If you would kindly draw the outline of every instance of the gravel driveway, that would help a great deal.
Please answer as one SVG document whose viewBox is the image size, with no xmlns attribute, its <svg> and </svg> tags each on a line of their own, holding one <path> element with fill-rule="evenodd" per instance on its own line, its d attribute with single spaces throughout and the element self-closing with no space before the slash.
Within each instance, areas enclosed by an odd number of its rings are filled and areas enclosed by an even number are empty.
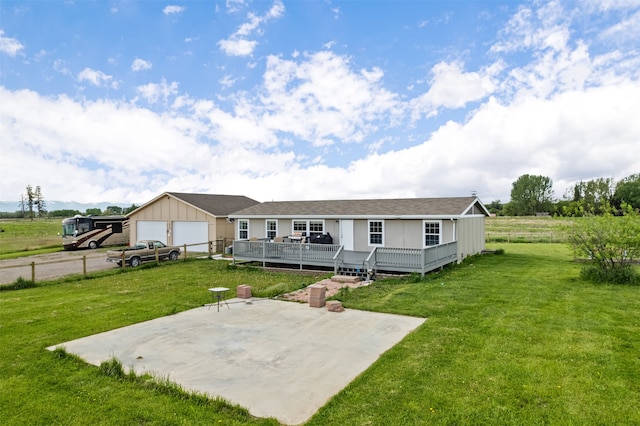
<svg viewBox="0 0 640 426">
<path fill-rule="evenodd" d="M 113 263 L 106 262 L 106 255 L 104 251 L 78 250 L 80 251 L 65 251 L 53 253 L 23 257 L 14 259 L 0 260 L 0 285 L 12 283 L 21 276 L 24 279 L 31 280 L 32 273 L 31 262 L 35 262 L 35 277 L 36 281 L 58 278 L 66 275 L 83 273 L 83 263 L 82 258 L 86 255 L 86 271 L 91 272 L 119 267 Z"/>
</svg>

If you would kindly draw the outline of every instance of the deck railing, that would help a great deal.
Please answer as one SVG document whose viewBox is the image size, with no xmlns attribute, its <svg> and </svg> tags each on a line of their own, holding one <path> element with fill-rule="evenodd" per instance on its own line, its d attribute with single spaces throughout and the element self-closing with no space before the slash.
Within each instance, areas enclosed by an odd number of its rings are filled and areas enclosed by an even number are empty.
<svg viewBox="0 0 640 426">
<path fill-rule="evenodd" d="M 339 270 L 340 270 L 344 263 L 344 259 L 345 255 L 344 246 L 341 245 L 337 252 L 335 253 L 333 257 L 334 265 L 334 274 L 338 274 Z"/>
<path fill-rule="evenodd" d="M 423 275 L 427 272 L 457 261 L 457 242 L 452 242 L 420 249 L 381 247 L 375 247 L 364 262 L 368 271 L 385 270 L 407 272 L 418 272 Z"/>
<path fill-rule="evenodd" d="M 234 260 L 255 261 L 262 262 L 264 267 L 268 263 L 298 264 L 300 269 L 305 265 L 333 267 L 336 274 L 342 267 L 354 262 L 354 266 L 363 267 L 372 274 L 378 271 L 417 272 L 423 275 L 427 272 L 457 261 L 457 241 L 421 249 L 377 247 L 369 253 L 357 252 L 346 252 L 343 246 L 335 244 L 291 243 L 278 243 L 266 241 L 255 241 L 235 240 L 233 244 L 233 254 Z M 359 256 L 356 262 L 352 259 Z"/>
<path fill-rule="evenodd" d="M 301 270 L 303 265 L 333 266 L 335 262 L 334 256 L 339 252 L 342 246 L 335 244 L 290 243 L 278 243 L 266 241 L 248 241 L 236 240 L 233 244 L 233 255 L 234 259 L 242 260 L 259 261 L 263 263 L 263 267 L 267 263 L 276 263 L 299 264 Z"/>
</svg>

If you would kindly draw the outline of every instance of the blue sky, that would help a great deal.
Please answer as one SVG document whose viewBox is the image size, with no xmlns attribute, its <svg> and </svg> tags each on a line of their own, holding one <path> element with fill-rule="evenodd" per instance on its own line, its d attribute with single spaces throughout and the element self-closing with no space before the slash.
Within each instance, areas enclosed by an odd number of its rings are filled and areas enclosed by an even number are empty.
<svg viewBox="0 0 640 426">
<path fill-rule="evenodd" d="M 143 203 L 165 191 L 242 194 L 260 201 L 278 200 L 464 196 L 476 191 L 483 201 L 508 201 L 512 183 L 523 173 L 550 176 L 558 199 L 575 182 L 602 177 L 621 179 L 640 170 L 640 0 L 508 1 L 139 1 L 1 1 L 0 6 L 0 200 L 18 200 L 28 184 L 41 186 L 45 199 L 61 201 Z"/>
</svg>

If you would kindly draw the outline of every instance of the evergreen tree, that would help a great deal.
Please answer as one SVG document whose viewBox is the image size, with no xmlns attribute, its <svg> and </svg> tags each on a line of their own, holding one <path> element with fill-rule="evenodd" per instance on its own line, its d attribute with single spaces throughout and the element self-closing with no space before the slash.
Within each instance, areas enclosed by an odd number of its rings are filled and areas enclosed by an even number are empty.
<svg viewBox="0 0 640 426">
<path fill-rule="evenodd" d="M 34 214 L 33 210 L 34 204 L 34 199 L 35 197 L 33 189 L 31 185 L 27 185 L 26 190 L 26 204 L 29 218 L 32 219 L 34 218 Z"/>
<path fill-rule="evenodd" d="M 38 217 L 46 216 L 47 211 L 46 208 L 46 203 L 43 195 L 40 186 L 36 186 L 35 192 L 34 195 L 34 203 L 36 207 L 38 213 Z"/>
</svg>

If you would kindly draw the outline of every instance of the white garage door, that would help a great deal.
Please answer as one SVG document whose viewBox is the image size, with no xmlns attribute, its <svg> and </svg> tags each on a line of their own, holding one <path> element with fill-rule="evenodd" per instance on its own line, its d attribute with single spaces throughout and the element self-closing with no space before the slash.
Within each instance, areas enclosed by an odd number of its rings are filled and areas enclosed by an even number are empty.
<svg viewBox="0 0 640 426">
<path fill-rule="evenodd" d="M 177 221 L 173 223 L 173 239 L 174 245 L 182 245 L 186 244 L 188 245 L 200 243 L 206 243 L 193 246 L 188 246 L 186 251 L 208 252 L 208 245 L 206 244 L 208 240 L 208 222 L 191 222 Z"/>
<path fill-rule="evenodd" d="M 137 221 L 136 227 L 138 240 L 157 240 L 167 244 L 167 226 L 166 221 Z"/>
</svg>

